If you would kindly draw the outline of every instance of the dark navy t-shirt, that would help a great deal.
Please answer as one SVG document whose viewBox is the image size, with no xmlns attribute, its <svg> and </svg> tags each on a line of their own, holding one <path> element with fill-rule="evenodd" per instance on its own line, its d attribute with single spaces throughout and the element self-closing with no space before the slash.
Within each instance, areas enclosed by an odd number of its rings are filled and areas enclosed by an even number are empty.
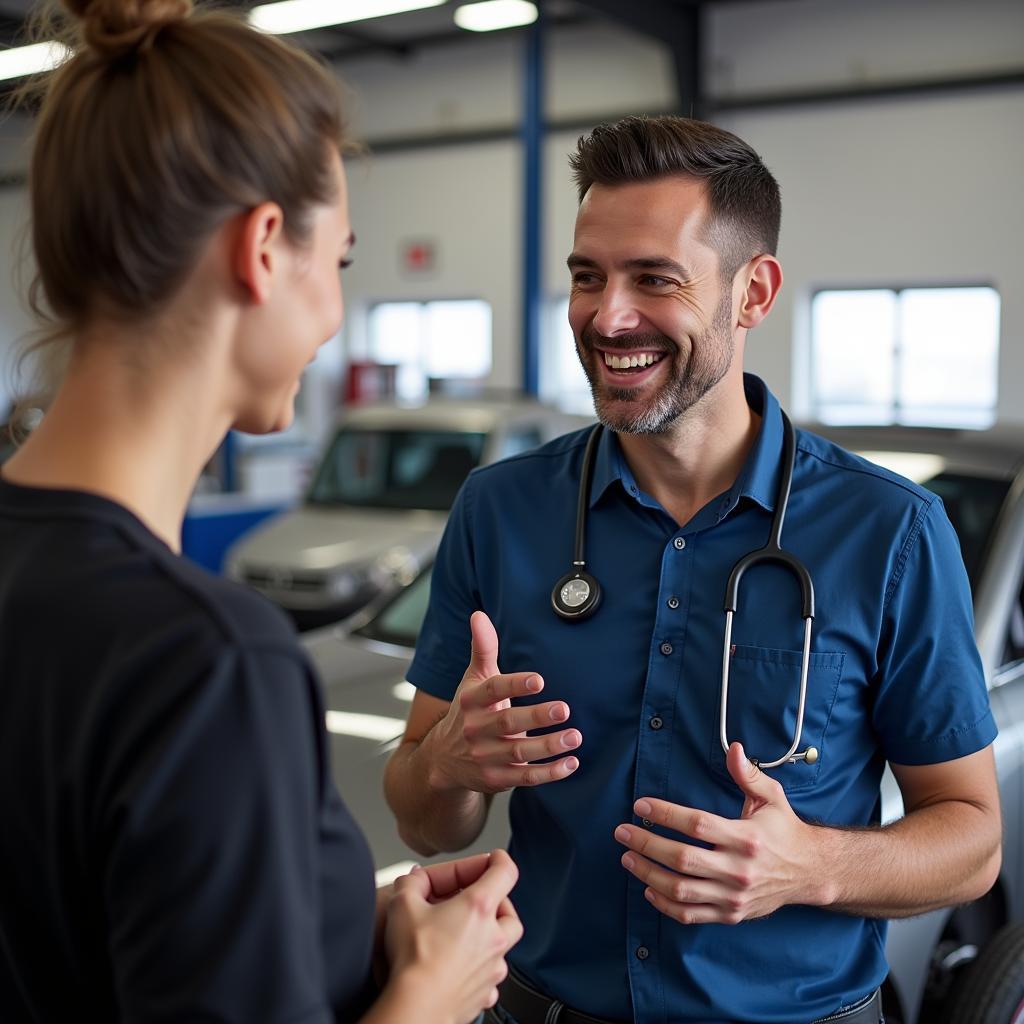
<svg viewBox="0 0 1024 1024">
<path fill-rule="evenodd" d="M 374 890 L 370 851 L 331 783 L 321 689 L 284 616 L 262 598 L 174 556 L 129 510 L 93 494 L 19 487 L 0 480 L 0 1016 L 5 1023 L 66 1020 L 268 1022 L 306 1024 L 357 1019 L 372 996 L 371 966 Z"/>
</svg>

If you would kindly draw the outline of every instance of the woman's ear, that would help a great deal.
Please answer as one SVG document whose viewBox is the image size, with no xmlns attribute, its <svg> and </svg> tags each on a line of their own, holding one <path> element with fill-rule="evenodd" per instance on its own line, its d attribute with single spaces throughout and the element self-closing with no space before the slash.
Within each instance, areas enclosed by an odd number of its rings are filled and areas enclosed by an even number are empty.
<svg viewBox="0 0 1024 1024">
<path fill-rule="evenodd" d="M 769 313 L 781 288 L 783 278 L 781 265 L 773 255 L 762 254 L 750 261 L 740 272 L 740 278 L 745 282 L 739 305 L 738 320 L 739 325 L 745 328 L 757 327 Z"/>
<path fill-rule="evenodd" d="M 241 215 L 240 229 L 235 238 L 233 260 L 236 278 L 255 304 L 264 304 L 270 297 L 274 273 L 277 268 L 277 254 L 275 245 L 283 229 L 283 212 L 277 203 L 265 202 Z"/>
</svg>

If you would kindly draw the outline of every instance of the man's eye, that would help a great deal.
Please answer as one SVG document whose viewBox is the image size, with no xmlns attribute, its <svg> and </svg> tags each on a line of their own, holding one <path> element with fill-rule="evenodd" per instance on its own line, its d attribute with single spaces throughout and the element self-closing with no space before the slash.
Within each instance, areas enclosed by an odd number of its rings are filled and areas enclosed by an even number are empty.
<svg viewBox="0 0 1024 1024">
<path fill-rule="evenodd" d="M 595 275 L 594 274 L 587 272 L 583 272 L 574 274 L 572 280 L 574 284 L 581 285 L 591 284 L 595 279 Z"/>
<path fill-rule="evenodd" d="M 669 285 L 672 283 L 669 279 L 662 277 L 651 275 L 646 275 L 641 278 L 641 283 L 647 285 L 657 287 L 661 287 Z"/>
<path fill-rule="evenodd" d="M 351 259 L 341 259 L 338 265 L 340 270 L 345 270 L 352 266 L 354 261 Z"/>
</svg>

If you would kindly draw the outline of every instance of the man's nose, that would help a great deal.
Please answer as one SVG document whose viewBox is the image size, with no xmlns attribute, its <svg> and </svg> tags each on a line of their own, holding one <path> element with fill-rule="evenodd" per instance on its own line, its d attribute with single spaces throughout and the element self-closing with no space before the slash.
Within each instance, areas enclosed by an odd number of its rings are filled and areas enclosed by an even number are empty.
<svg viewBox="0 0 1024 1024">
<path fill-rule="evenodd" d="M 634 331 L 640 326 L 641 317 L 627 290 L 608 286 L 601 294 L 597 310 L 592 322 L 596 331 L 604 337 L 613 337 L 618 334 Z"/>
</svg>

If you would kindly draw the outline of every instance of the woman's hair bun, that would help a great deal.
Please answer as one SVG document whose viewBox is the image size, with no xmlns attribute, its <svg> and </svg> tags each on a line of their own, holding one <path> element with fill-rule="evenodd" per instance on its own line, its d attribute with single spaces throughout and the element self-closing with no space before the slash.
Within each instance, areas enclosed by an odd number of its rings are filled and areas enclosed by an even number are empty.
<svg viewBox="0 0 1024 1024">
<path fill-rule="evenodd" d="M 63 0 L 64 7 L 79 20 L 82 38 L 86 47 L 105 57 L 114 58 L 149 49 L 162 28 L 170 24 L 185 20 L 192 11 L 192 0 Z"/>
</svg>

